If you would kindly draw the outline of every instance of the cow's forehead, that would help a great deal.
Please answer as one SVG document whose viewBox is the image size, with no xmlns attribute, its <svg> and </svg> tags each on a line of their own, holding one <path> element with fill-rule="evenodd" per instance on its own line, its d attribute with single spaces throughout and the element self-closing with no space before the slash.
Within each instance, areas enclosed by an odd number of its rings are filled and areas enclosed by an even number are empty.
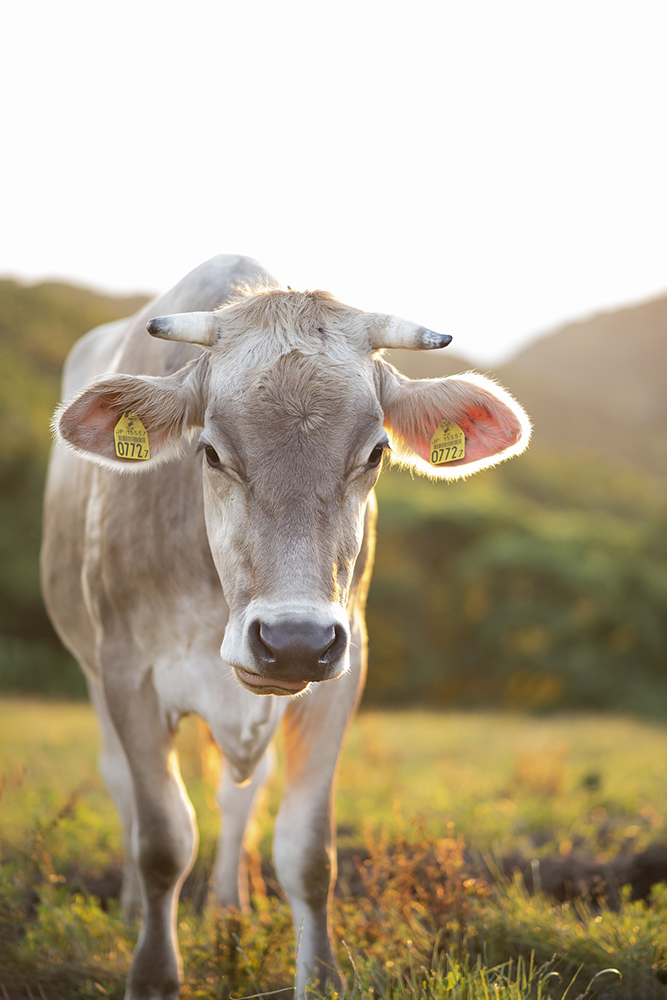
<svg viewBox="0 0 667 1000">
<path fill-rule="evenodd" d="M 342 457 L 355 449 L 357 439 L 376 432 L 382 421 L 365 313 L 344 305 L 325 292 L 299 293 L 276 290 L 246 297 L 223 311 L 220 339 L 211 353 L 207 416 L 207 428 L 233 438 L 233 446 L 250 462 L 260 445 L 277 453 L 323 450 L 331 451 L 332 440 Z"/>
<path fill-rule="evenodd" d="M 297 350 L 263 359 L 262 363 L 246 368 L 236 365 L 226 366 L 222 357 L 212 367 L 206 425 L 213 431 L 217 429 L 227 436 L 233 433 L 235 446 L 249 458 L 260 441 L 265 446 L 269 440 L 277 450 L 297 448 L 301 445 L 328 449 L 333 441 L 342 455 L 365 443 L 365 438 L 377 431 L 382 422 L 382 411 L 375 388 L 372 362 L 352 352 L 344 361 L 340 358 L 332 359 L 327 350 L 307 353 Z"/>
<path fill-rule="evenodd" d="M 218 313 L 219 336 L 211 352 L 213 369 L 220 378 L 245 377 L 278 361 L 282 356 L 297 352 L 327 362 L 342 364 L 346 367 L 367 367 L 372 351 L 368 327 L 369 315 L 343 304 L 325 292 L 297 292 L 274 289 L 256 294 L 250 294 Z"/>
</svg>

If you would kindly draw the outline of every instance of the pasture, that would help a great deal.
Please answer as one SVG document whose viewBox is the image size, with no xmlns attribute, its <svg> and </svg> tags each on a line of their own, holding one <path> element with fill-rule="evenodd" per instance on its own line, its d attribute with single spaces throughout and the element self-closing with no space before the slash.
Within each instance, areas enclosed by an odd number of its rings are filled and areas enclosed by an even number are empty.
<svg viewBox="0 0 667 1000">
<path fill-rule="evenodd" d="M 667 994 L 656 975 L 667 961 L 667 889 L 655 887 L 649 902 L 631 901 L 629 886 L 607 904 L 588 891 L 559 902 L 539 892 L 529 895 L 510 858 L 523 859 L 539 880 L 539 859 L 592 859 L 602 866 L 662 842 L 667 818 L 667 727 L 626 718 L 589 715 L 530 717 L 514 714 L 406 711 L 362 712 L 349 731 L 339 775 L 338 808 L 340 875 L 334 915 L 337 951 L 350 997 L 492 997 L 603 996 L 650 1000 Z M 120 828 L 96 766 L 97 732 L 92 709 L 85 703 L 48 702 L 6 697 L 0 706 L 0 845 L 3 853 L 0 892 L 0 996 L 45 998 L 120 997 L 137 929 L 123 926 L 114 894 L 120 860 Z M 271 823 L 281 791 L 280 753 L 253 828 L 249 865 L 250 912 L 218 912 L 206 902 L 206 884 L 219 823 L 213 795 L 220 761 L 206 729 L 192 717 L 182 721 L 179 739 L 183 775 L 197 812 L 201 838 L 198 862 L 184 889 L 179 932 L 185 965 L 184 997 L 245 997 L 291 987 L 294 942 L 287 905 L 276 893 L 270 867 Z"/>
</svg>

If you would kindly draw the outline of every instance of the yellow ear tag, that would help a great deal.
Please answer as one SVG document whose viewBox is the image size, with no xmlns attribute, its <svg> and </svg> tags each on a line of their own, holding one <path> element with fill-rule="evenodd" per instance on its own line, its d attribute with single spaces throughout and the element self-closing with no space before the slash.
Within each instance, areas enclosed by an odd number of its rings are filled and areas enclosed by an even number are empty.
<svg viewBox="0 0 667 1000">
<path fill-rule="evenodd" d="M 115 452 L 118 457 L 139 460 L 149 460 L 150 454 L 148 434 L 142 422 L 133 411 L 126 411 L 115 426 L 114 431 Z"/>
<path fill-rule="evenodd" d="M 463 431 L 457 424 L 443 420 L 436 429 L 431 439 L 430 446 L 430 460 L 432 465 L 442 465 L 465 457 L 465 435 Z"/>
</svg>

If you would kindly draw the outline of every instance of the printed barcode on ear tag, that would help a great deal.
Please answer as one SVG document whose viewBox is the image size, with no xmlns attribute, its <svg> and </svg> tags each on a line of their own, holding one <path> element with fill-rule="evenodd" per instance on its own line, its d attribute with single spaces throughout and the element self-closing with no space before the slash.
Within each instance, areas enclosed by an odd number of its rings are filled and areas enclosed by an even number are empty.
<svg viewBox="0 0 667 1000">
<path fill-rule="evenodd" d="M 430 446 L 430 462 L 434 465 L 442 465 L 465 457 L 465 435 L 463 431 L 457 424 L 443 420 L 437 428 L 431 439 Z"/>
<path fill-rule="evenodd" d="M 121 458 L 140 460 L 148 460 L 150 456 L 149 440 L 147 431 L 140 419 L 133 411 L 126 411 L 119 420 L 114 429 L 114 439 L 116 455 Z"/>
</svg>

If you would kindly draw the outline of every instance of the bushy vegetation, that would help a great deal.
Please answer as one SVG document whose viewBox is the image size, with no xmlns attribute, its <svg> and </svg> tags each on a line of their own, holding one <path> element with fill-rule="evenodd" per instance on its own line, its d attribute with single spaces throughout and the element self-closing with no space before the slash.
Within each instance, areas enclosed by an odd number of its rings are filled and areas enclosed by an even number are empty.
<svg viewBox="0 0 667 1000">
<path fill-rule="evenodd" d="M 488 885 L 465 874 L 460 846 L 456 841 L 415 838 L 400 844 L 399 853 L 377 847 L 373 857 L 381 876 L 368 876 L 368 896 L 334 901 L 334 927 L 344 988 L 328 990 L 325 996 L 390 1000 L 442 997 L 464 1000 L 537 1000 L 562 996 L 594 997 L 603 986 L 606 1000 L 659 1000 L 665 989 L 655 975 L 665 958 L 664 932 L 667 901 L 662 888 L 650 906 L 625 900 L 620 913 L 586 907 L 553 906 L 543 895 L 529 897 L 519 882 Z M 27 917 L 19 890 L 5 897 L 4 912 L 0 912 L 0 974 L 6 989 L 40 988 L 48 1000 L 109 996 L 121 999 L 138 927 L 122 923 L 116 904 L 104 912 L 94 898 L 81 892 L 73 895 L 50 880 L 48 852 L 41 851 L 44 878 L 35 911 Z M 202 914 L 190 904 L 180 905 L 179 936 L 186 970 L 181 997 L 219 998 L 291 995 L 295 960 L 295 940 L 287 903 L 275 898 L 254 898 L 251 912 L 221 911 L 210 905 Z M 435 866 L 442 897 L 417 891 L 413 857 L 428 857 Z M 426 910 L 423 895 L 436 907 Z M 315 998 L 323 995 L 314 987 L 309 995 Z"/>
<path fill-rule="evenodd" d="M 350 1000 L 412 1000 L 431 998 L 530 1000 L 551 997 L 659 1000 L 666 990 L 656 975 L 667 963 L 667 891 L 656 886 L 649 901 L 631 900 L 625 890 L 616 909 L 581 897 L 561 904 L 541 894 L 529 895 L 519 875 L 496 879 L 485 864 L 513 845 L 538 856 L 546 850 L 610 852 L 662 838 L 667 807 L 667 733 L 662 726 L 593 716 L 534 718 L 493 714 L 381 712 L 361 714 L 352 727 L 340 773 L 340 842 L 357 844 L 362 890 L 353 898 L 343 887 L 333 906 L 336 948 Z M 120 863 L 118 822 L 95 769 L 97 739 L 91 706 L 10 700 L 0 707 L 0 771 L 5 781 L 0 822 L 0 982 L 12 997 L 43 993 L 47 1000 L 123 996 L 123 981 L 136 939 L 137 926 L 123 924 L 115 897 L 101 905 L 89 881 Z M 251 912 L 219 912 L 191 887 L 179 909 L 179 935 L 185 966 L 184 997 L 239 998 L 292 987 L 295 941 L 287 905 L 279 896 L 255 893 Z M 205 729 L 190 718 L 179 735 L 183 774 L 198 814 L 202 837 L 193 886 L 204 885 L 218 828 L 213 796 L 217 767 Z M 271 823 L 279 797 L 281 774 L 280 759 L 256 826 L 255 840 L 264 859 L 269 857 Z"/>
<path fill-rule="evenodd" d="M 62 364 L 73 343 L 92 327 L 133 313 L 147 300 L 140 296 L 121 298 L 53 282 L 29 287 L 7 278 L 0 281 L 0 513 L 0 689 L 85 697 L 86 689 L 78 668 L 60 645 L 47 618 L 40 595 L 38 558 L 40 541 L 42 496 L 50 442 L 50 421 L 59 398 Z"/>
<path fill-rule="evenodd" d="M 664 652 L 667 633 L 667 512 L 662 484 L 640 473 L 586 454 L 547 453 L 542 449 L 461 484 L 433 484 L 393 471 L 383 473 L 379 486 L 380 513 L 376 567 L 369 602 L 370 670 L 366 705 L 419 704 L 458 706 L 500 705 L 535 710 L 574 706 L 667 715 L 667 675 Z M 72 342 L 94 325 L 134 312 L 143 302 L 142 298 L 118 299 L 54 283 L 31 287 L 0 280 L 0 359 L 4 373 L 0 393 L 0 689 L 86 697 L 81 672 L 61 647 L 46 617 L 39 592 L 38 565 L 42 491 L 49 445 L 49 421 L 59 395 L 60 368 Z"/>
<path fill-rule="evenodd" d="M 369 604 L 371 664 L 367 700 L 477 706 L 496 705 L 534 709 L 565 706 L 636 711 L 664 715 L 667 710 L 667 509 L 662 488 L 655 482 L 582 455 L 528 455 L 461 484 L 433 484 L 391 472 L 379 483 L 380 523 L 375 573 Z"/>
</svg>

